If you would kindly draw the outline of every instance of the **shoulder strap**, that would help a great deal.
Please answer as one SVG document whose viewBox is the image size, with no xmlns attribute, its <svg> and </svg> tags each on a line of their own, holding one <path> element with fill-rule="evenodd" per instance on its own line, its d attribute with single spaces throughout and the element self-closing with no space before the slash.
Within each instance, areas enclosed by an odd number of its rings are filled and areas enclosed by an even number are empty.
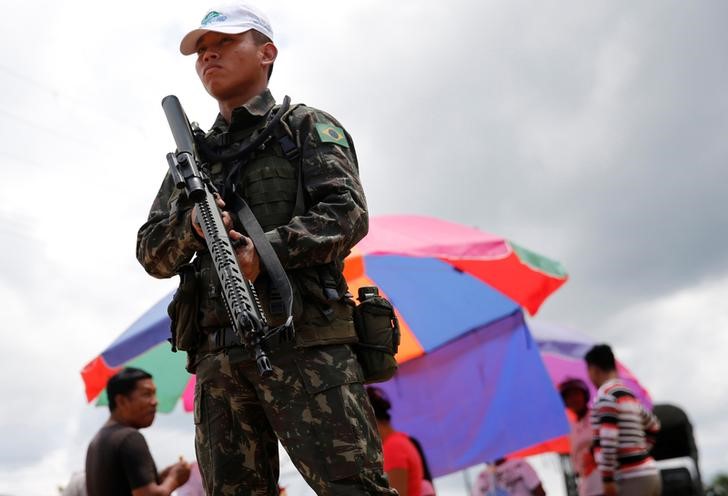
<svg viewBox="0 0 728 496">
<path fill-rule="evenodd" d="M 304 182 L 303 171 L 303 161 L 301 147 L 297 132 L 295 139 L 292 131 L 286 120 L 292 112 L 304 104 L 295 104 L 282 115 L 280 125 L 275 128 L 274 132 L 285 158 L 297 166 L 297 191 L 295 204 L 293 212 L 294 217 L 305 213 L 306 209 L 305 193 L 303 186 Z"/>
<path fill-rule="evenodd" d="M 252 133 L 247 139 L 237 144 L 232 144 L 227 152 L 220 153 L 216 152 L 207 142 L 206 138 L 198 133 L 196 136 L 196 144 L 201 155 L 204 160 L 211 163 L 216 162 L 226 162 L 234 159 L 243 160 L 251 153 L 261 146 L 273 135 L 273 131 L 279 126 L 282 116 L 288 113 L 290 102 L 290 96 L 285 96 L 281 105 L 273 107 L 266 117 L 263 125 Z M 224 142 L 231 143 L 241 136 L 237 132 L 219 137 Z"/>
<path fill-rule="evenodd" d="M 292 215 L 296 216 L 304 214 L 307 210 L 306 205 L 306 194 L 304 190 L 304 179 L 303 160 L 300 140 L 300 136 L 297 129 L 295 139 L 292 131 L 286 118 L 297 108 L 303 104 L 294 105 L 282 116 L 280 125 L 274 129 L 274 134 L 286 159 L 290 162 L 295 164 L 297 168 L 297 190 L 294 208 Z M 330 264 L 316 266 L 318 276 L 326 297 L 330 301 L 339 301 L 346 291 L 340 291 L 339 286 L 329 270 Z"/>
<path fill-rule="evenodd" d="M 235 193 L 232 197 L 233 204 L 231 206 L 249 236 L 252 240 L 274 287 L 281 297 L 289 322 L 292 322 L 293 291 L 287 275 L 278 257 L 254 214 L 246 202 L 239 194 Z M 289 114 L 300 105 L 289 106 L 290 98 L 286 95 L 280 109 L 275 109 L 275 115 L 276 119 L 266 126 L 267 134 L 272 133 L 276 138 L 286 159 L 297 165 L 297 193 L 293 216 L 305 213 L 305 194 L 303 188 L 303 171 L 300 147 L 286 121 Z"/>
</svg>

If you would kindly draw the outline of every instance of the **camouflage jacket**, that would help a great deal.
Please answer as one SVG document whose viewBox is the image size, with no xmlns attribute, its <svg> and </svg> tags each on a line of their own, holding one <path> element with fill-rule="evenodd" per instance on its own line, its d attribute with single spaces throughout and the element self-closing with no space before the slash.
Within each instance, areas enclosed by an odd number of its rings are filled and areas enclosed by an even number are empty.
<svg viewBox="0 0 728 496">
<path fill-rule="evenodd" d="M 365 197 L 359 179 L 356 155 L 351 138 L 332 117 L 326 113 L 300 104 L 294 108 L 284 120 L 299 147 L 306 211 L 294 217 L 292 204 L 290 216 L 278 225 L 268 225 L 261 221 L 267 237 L 290 277 L 296 293 L 302 293 L 298 279 L 306 280 L 306 269 L 334 263 L 340 273 L 343 260 L 353 246 L 368 232 L 368 219 Z M 148 273 L 159 278 L 171 277 L 196 254 L 205 256 L 206 244 L 194 234 L 190 218 L 192 206 L 172 183 L 168 173 L 153 203 L 147 222 L 140 228 L 137 238 L 137 258 Z M 207 137 L 211 140 L 224 133 L 244 134 L 249 129 L 251 133 L 262 124 L 276 102 L 267 90 L 246 104 L 234 110 L 230 125 L 219 115 Z M 281 192 L 265 189 L 265 182 L 258 182 L 255 187 L 260 191 L 246 191 L 245 184 L 239 184 L 238 191 L 258 216 L 252 195 L 274 198 Z M 297 171 L 299 163 L 292 169 Z"/>
</svg>

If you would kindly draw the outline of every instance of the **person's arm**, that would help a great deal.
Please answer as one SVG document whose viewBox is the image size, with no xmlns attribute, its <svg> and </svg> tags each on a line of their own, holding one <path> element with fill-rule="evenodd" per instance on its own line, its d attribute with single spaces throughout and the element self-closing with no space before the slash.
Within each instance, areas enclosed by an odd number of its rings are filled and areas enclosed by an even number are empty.
<svg viewBox="0 0 728 496">
<path fill-rule="evenodd" d="M 478 474 L 475 482 L 472 487 L 470 496 L 485 496 L 488 492 L 490 488 L 490 477 L 491 475 L 488 466 Z"/>
<path fill-rule="evenodd" d="M 293 269 L 325 264 L 345 257 L 356 243 L 365 236 L 368 230 L 368 217 L 365 196 L 360 182 L 356 155 L 351 137 L 343 130 L 338 122 L 326 114 L 314 109 L 306 108 L 294 112 L 290 120 L 294 132 L 300 136 L 301 167 L 303 171 L 303 184 L 306 212 L 293 218 L 289 223 L 266 233 L 284 268 Z M 342 139 L 327 142 L 327 132 Z"/>
<path fill-rule="evenodd" d="M 409 473 L 412 460 L 412 456 L 416 456 L 416 450 L 409 440 L 403 436 L 392 436 L 383 446 L 384 469 L 391 487 L 397 490 L 400 495 L 408 495 L 408 487 Z"/>
<path fill-rule="evenodd" d="M 542 486 L 542 484 L 538 475 L 528 462 L 521 460 L 518 466 L 519 472 L 523 481 L 533 496 L 545 496 L 545 492 Z"/>
<path fill-rule="evenodd" d="M 189 466 L 184 462 L 179 462 L 162 472 L 167 474 L 163 479 L 161 484 L 157 484 L 156 482 L 152 482 L 144 486 L 136 488 L 132 490 L 132 496 L 168 496 L 176 489 L 184 484 L 188 480 L 190 473 Z"/>
<path fill-rule="evenodd" d="M 408 469 L 397 468 L 386 472 L 389 483 L 391 488 L 396 489 L 400 496 L 408 496 Z"/>
<path fill-rule="evenodd" d="M 191 214 L 192 205 L 180 197 L 180 190 L 175 187 L 168 172 L 163 182 L 150 210 L 147 222 L 142 225 L 138 232 L 136 251 L 137 259 L 148 273 L 156 278 L 166 278 L 174 276 L 181 265 L 188 262 L 196 251 L 203 251 L 206 246 L 204 240 L 196 235 L 193 228 Z"/>
<path fill-rule="evenodd" d="M 640 413 L 645 434 L 645 439 L 648 451 L 652 449 L 656 441 L 656 437 L 661 428 L 660 420 L 651 412 L 640 405 Z"/>
<path fill-rule="evenodd" d="M 598 400 L 594 410 L 595 428 L 594 452 L 595 456 L 595 460 L 600 471 L 604 487 L 605 494 L 616 494 L 615 474 L 618 466 L 617 457 L 618 439 L 619 435 L 618 422 L 618 405 L 615 398 L 608 396 L 602 396 Z"/>
<path fill-rule="evenodd" d="M 543 485 L 539 483 L 539 484 L 536 488 L 532 489 L 531 490 L 531 494 L 534 496 L 546 496 L 546 494 L 542 486 Z"/>
<path fill-rule="evenodd" d="M 165 469 L 166 476 L 160 485 L 158 481 L 156 468 L 147 444 L 143 436 L 137 430 L 129 433 L 119 445 L 119 457 L 124 475 L 132 492 L 133 496 L 169 496 L 171 492 L 185 482 L 188 478 L 190 473 L 188 464 L 181 460 L 168 469 Z"/>
</svg>

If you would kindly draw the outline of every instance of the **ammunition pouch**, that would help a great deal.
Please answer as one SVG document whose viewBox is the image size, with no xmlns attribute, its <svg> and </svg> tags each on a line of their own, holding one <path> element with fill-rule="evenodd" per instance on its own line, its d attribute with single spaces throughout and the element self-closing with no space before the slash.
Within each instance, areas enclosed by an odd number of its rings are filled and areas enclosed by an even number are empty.
<svg viewBox="0 0 728 496">
<path fill-rule="evenodd" d="M 364 300 L 354 307 L 354 322 L 359 342 L 354 347 L 364 374 L 365 383 L 383 382 L 389 380 L 397 370 L 397 363 L 395 358 L 400 342 L 400 328 L 392 304 L 384 298 L 379 296 L 374 296 Z"/>
<path fill-rule="evenodd" d="M 180 284 L 171 302 L 168 306 L 167 312 L 171 320 L 171 337 L 172 351 L 182 350 L 192 354 L 200 344 L 201 336 L 198 323 L 199 293 L 197 289 L 197 272 L 193 264 L 185 264 L 179 270 Z"/>
<path fill-rule="evenodd" d="M 294 270 L 290 272 L 291 280 L 294 290 L 294 320 L 296 331 L 295 343 L 299 347 L 306 347 L 336 344 L 352 344 L 357 342 L 357 336 L 354 325 L 351 306 L 345 301 L 346 288 L 343 276 L 332 263 L 326 265 Z"/>
</svg>

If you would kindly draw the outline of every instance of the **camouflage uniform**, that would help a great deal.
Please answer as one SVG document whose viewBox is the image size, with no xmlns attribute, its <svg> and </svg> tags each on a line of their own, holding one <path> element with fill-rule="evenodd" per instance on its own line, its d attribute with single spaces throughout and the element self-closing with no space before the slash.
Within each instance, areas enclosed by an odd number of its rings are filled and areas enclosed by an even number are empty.
<svg viewBox="0 0 728 496">
<path fill-rule="evenodd" d="M 137 259 L 152 276 L 163 278 L 174 276 L 192 257 L 197 274 L 197 344 L 189 349 L 190 367 L 198 374 L 195 398 L 196 451 L 208 495 L 277 494 L 279 439 L 300 472 L 315 491 L 322 495 L 394 494 L 383 475 L 381 445 L 373 414 L 362 384 L 362 371 L 350 346 L 356 339 L 350 309 L 343 297 L 347 287 L 342 275 L 343 259 L 368 229 L 366 205 L 351 139 L 331 116 L 310 107 L 297 106 L 283 119 L 299 146 L 306 211 L 295 213 L 299 162 L 286 159 L 275 139 L 251 157 L 235 182 L 238 192 L 251 207 L 291 280 L 294 291 L 295 342 L 270 346 L 269 353 L 275 374 L 264 380 L 258 375 L 254 360 L 239 348 L 216 349 L 205 337 L 227 325 L 221 294 L 204 242 L 191 230 L 190 205 L 166 176 L 146 222 L 138 232 Z M 230 126 L 219 116 L 205 140 L 224 151 L 233 136 L 234 142 L 261 128 L 275 103 L 268 90 L 233 112 Z M 276 326 L 285 317 L 272 311 L 269 281 L 264 271 L 254 283 L 270 323 Z M 230 166 L 227 162 L 208 166 L 213 182 L 221 186 Z M 321 131 L 332 128 L 332 140 Z M 232 354 L 243 359 L 230 360 Z M 332 300 L 332 289 L 338 297 Z"/>
</svg>

